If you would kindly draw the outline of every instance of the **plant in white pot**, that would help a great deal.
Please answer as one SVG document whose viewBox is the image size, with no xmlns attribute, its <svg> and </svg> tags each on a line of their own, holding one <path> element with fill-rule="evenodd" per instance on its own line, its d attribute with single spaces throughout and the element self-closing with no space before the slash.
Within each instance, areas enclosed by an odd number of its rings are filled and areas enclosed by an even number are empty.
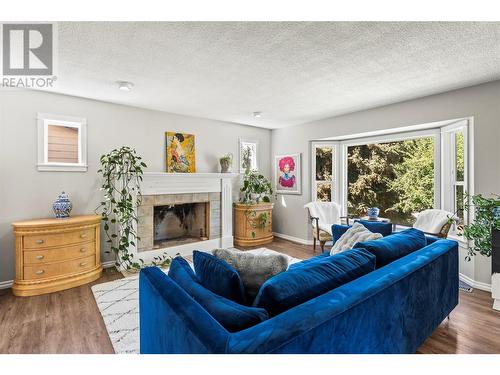
<svg viewBox="0 0 500 375">
<path fill-rule="evenodd" d="M 474 211 L 474 222 L 464 226 L 462 235 L 469 241 L 468 252 L 465 260 L 470 261 L 472 257 L 478 253 L 487 257 L 492 257 L 492 296 L 494 299 L 493 309 L 500 310 L 500 254 L 498 253 L 500 245 L 493 242 L 498 241 L 499 237 L 498 232 L 500 229 L 500 196 L 496 195 L 488 198 L 484 197 L 480 194 L 472 196 L 466 196 L 464 202 L 464 209 L 469 212 Z"/>
<path fill-rule="evenodd" d="M 241 194 L 240 202 L 234 204 L 235 220 L 235 244 L 238 246 L 255 246 L 268 243 L 273 240 L 272 227 L 272 217 L 273 203 L 270 202 L 273 195 L 273 190 L 271 181 L 258 172 L 247 169 L 243 178 L 243 184 L 240 190 Z"/>
</svg>

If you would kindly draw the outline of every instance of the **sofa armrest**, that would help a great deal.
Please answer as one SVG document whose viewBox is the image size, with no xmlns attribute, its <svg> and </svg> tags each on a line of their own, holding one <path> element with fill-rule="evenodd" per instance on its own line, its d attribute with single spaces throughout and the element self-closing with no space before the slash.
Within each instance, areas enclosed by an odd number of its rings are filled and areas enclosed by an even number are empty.
<svg viewBox="0 0 500 375">
<path fill-rule="evenodd" d="M 185 353 L 225 353 L 229 332 L 224 328 L 200 305 L 170 278 L 157 267 L 150 267 L 142 270 L 139 277 L 140 340 L 140 354 Z"/>
</svg>

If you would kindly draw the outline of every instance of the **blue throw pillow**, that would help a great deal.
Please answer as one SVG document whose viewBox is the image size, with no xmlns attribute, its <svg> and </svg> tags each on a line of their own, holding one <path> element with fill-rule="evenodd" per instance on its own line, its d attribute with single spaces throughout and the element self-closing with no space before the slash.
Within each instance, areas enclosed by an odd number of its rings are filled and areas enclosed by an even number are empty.
<svg viewBox="0 0 500 375">
<path fill-rule="evenodd" d="M 383 235 L 384 237 L 392 234 L 392 230 L 393 226 L 392 223 L 388 222 L 381 222 L 366 220 L 355 220 L 355 222 L 359 222 L 369 230 L 374 233 L 379 233 Z"/>
<path fill-rule="evenodd" d="M 203 287 L 199 282 L 196 276 L 187 261 L 181 257 L 176 257 L 172 262 L 169 271 L 169 276 L 209 313 L 211 316 L 230 332 L 234 332 L 242 330 L 257 324 L 269 318 L 268 314 L 264 309 L 240 305 L 230 300 L 220 296 Z"/>
<path fill-rule="evenodd" d="M 415 228 L 411 228 L 377 240 L 361 242 L 354 245 L 354 248 L 361 248 L 365 249 L 376 256 L 376 264 L 377 268 L 383 267 L 391 262 L 409 254 L 426 246 L 427 244 L 425 234 L 421 231 Z"/>
<path fill-rule="evenodd" d="M 266 281 L 261 288 L 252 306 L 265 308 L 272 317 L 280 313 L 349 282 L 374 270 L 375 266 L 375 256 L 362 249 L 343 251 L 333 256 L 324 257 L 320 260 L 287 271 L 277 275 Z"/>
<path fill-rule="evenodd" d="M 244 286 L 239 274 L 229 263 L 208 253 L 199 251 L 193 251 L 193 261 L 196 274 L 199 280 L 204 287 L 221 296 L 241 304 L 245 304 L 246 300 Z"/>
<path fill-rule="evenodd" d="M 332 225 L 332 235 L 333 243 L 334 243 L 352 226 L 348 225 L 343 225 L 336 224 Z"/>
</svg>

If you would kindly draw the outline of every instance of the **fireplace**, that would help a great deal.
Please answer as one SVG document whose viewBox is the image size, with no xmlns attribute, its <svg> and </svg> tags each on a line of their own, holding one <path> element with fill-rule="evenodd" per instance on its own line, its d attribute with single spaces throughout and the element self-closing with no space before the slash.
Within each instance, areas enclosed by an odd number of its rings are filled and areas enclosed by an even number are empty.
<svg viewBox="0 0 500 375">
<path fill-rule="evenodd" d="M 154 206 L 153 215 L 153 249 L 163 248 L 196 242 L 209 240 L 210 236 L 210 202 L 197 202 L 195 203 L 190 203 L 174 204 Z"/>
<path fill-rule="evenodd" d="M 146 263 L 153 261 L 158 257 L 166 255 L 173 256 L 177 254 L 186 255 L 191 255 L 193 250 L 210 251 L 216 248 L 225 248 L 233 246 L 232 226 L 232 186 L 239 174 L 223 173 L 179 173 L 145 172 L 141 186 L 142 194 L 141 201 L 137 208 L 137 220 L 136 229 L 139 240 L 130 247 L 130 252 L 134 259 L 140 259 Z"/>
<path fill-rule="evenodd" d="M 139 252 L 171 248 L 220 238 L 222 226 L 221 219 L 221 194 L 217 192 L 193 193 L 146 195 L 142 196 L 142 203 L 138 210 L 139 223 L 137 228 L 139 237 L 138 248 Z"/>
</svg>

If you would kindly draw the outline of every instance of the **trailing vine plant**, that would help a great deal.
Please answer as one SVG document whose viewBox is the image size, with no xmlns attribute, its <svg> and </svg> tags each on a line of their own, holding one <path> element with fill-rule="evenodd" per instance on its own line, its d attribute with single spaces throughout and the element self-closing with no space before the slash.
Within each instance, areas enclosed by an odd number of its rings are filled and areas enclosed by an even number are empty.
<svg viewBox="0 0 500 375">
<path fill-rule="evenodd" d="M 143 179 L 143 168 L 148 167 L 137 154 L 135 149 L 125 146 L 118 149 L 114 149 L 110 153 L 102 155 L 100 159 L 101 167 L 97 172 L 102 174 L 103 179 L 101 189 L 104 193 L 104 197 L 96 211 L 100 210 L 106 235 L 106 241 L 110 246 L 110 252 L 115 253 L 118 267 L 131 271 L 138 270 L 145 266 L 143 259 L 134 260 L 134 255 L 129 252 L 130 245 L 135 247 L 139 239 L 135 228 L 138 221 L 137 208 L 141 203 L 142 198 L 140 184 Z M 150 265 L 159 266 L 167 266 L 172 258 L 164 254 L 163 256 L 155 257 Z"/>
<path fill-rule="evenodd" d="M 471 196 L 466 195 L 464 201 L 464 209 L 468 212 L 474 211 L 474 221 L 470 224 L 464 226 L 462 235 L 468 240 L 473 242 L 468 249 L 466 260 L 470 261 L 472 256 L 475 256 L 477 252 L 487 257 L 491 256 L 492 247 L 491 240 L 492 229 L 500 229 L 500 196 L 496 195 L 489 198 L 484 197 L 480 194 Z"/>
</svg>

